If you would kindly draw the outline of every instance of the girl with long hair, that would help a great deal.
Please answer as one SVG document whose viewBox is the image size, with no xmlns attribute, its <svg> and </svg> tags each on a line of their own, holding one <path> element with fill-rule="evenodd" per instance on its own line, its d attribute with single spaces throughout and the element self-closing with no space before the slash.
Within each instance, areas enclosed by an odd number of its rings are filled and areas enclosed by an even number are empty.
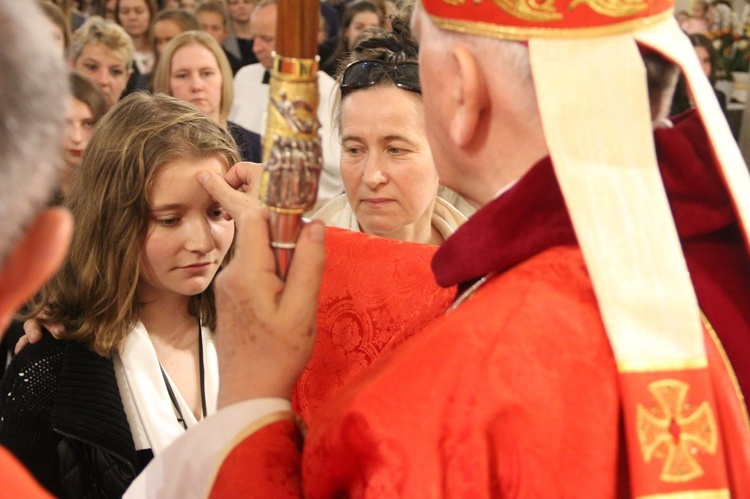
<svg viewBox="0 0 750 499">
<path fill-rule="evenodd" d="M 202 169 L 223 175 L 238 159 L 235 144 L 226 129 L 191 106 L 169 96 L 138 93 L 119 102 L 98 124 L 64 201 L 77 220 L 71 250 L 62 269 L 30 304 L 29 317 L 44 313 L 43 323 L 61 325 L 65 331 L 59 341 L 46 332 L 41 342 L 25 347 L 11 364 L 3 380 L 0 408 L 0 439 L 54 495 L 66 497 L 119 497 L 152 457 L 204 417 L 216 410 L 218 369 L 212 334 L 216 321 L 213 280 L 228 254 L 234 235 L 234 223 L 223 218 L 223 211 L 201 186 L 195 176 Z"/>
</svg>

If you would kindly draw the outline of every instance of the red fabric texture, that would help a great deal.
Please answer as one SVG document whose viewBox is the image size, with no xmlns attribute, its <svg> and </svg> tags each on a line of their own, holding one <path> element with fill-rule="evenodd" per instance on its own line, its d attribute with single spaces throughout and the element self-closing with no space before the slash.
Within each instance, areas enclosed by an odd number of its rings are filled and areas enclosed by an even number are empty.
<svg viewBox="0 0 750 499">
<path fill-rule="evenodd" d="M 708 363 L 712 368 L 710 372 L 718 409 L 719 425 L 722 432 L 730 489 L 733 493 L 732 497 L 744 498 L 750 496 L 750 442 L 746 408 L 744 407 L 738 394 L 739 387 L 734 384 L 726 359 L 722 356 L 721 347 L 714 338 L 709 337 L 706 342 L 706 348 Z"/>
<path fill-rule="evenodd" d="M 675 118 L 675 128 L 656 130 L 655 139 L 660 169 L 685 256 L 701 309 L 715 329 L 729 357 L 745 396 L 750 398 L 750 260 L 727 192 L 712 155 L 704 129 L 693 110 Z M 550 161 L 547 157 L 529 171 L 510 191 L 478 212 L 442 246 L 431 263 L 439 285 L 447 286 L 469 282 L 493 271 L 504 272 L 533 255 L 558 245 L 578 244 Z M 482 255 L 482 258 L 462 258 L 468 254 Z"/>
<path fill-rule="evenodd" d="M 307 422 L 317 409 L 351 379 L 371 364 L 376 358 L 408 339 L 444 313 L 455 294 L 455 288 L 441 288 L 436 284 L 429 265 L 438 246 L 400 242 L 337 228 L 327 228 L 327 260 L 319 297 L 318 326 L 316 342 L 312 356 L 297 384 L 292 400 L 294 410 Z"/>
<path fill-rule="evenodd" d="M 210 494 L 210 498 L 229 498 L 248 497 L 252 494 L 259 494 L 254 497 L 280 498 L 299 497 L 300 493 L 299 485 L 300 481 L 299 475 L 301 455 L 301 441 L 293 421 L 286 420 L 272 423 L 264 427 L 264 431 L 253 433 L 243 441 L 243 445 L 236 446 L 226 457 L 218 473 Z"/>
<path fill-rule="evenodd" d="M 616 368 L 580 253 L 576 247 L 556 247 L 532 258 L 489 282 L 462 306 L 384 358 L 346 388 L 314 417 L 305 446 L 303 469 L 305 497 L 334 497 L 345 491 L 352 497 L 579 497 L 607 497 L 627 495 L 627 481 L 618 481 L 618 460 L 624 457 L 619 435 L 620 411 Z"/>
<path fill-rule="evenodd" d="M 5 498 L 27 498 L 31 499 L 40 498 L 50 498 L 52 497 L 44 488 L 40 486 L 17 459 L 6 449 L 0 446 L 0 485 L 0 497 Z"/>
<path fill-rule="evenodd" d="M 482 209 L 442 245 L 432 263 L 439 284 L 467 286 L 471 281 L 492 271 L 498 274 L 458 308 L 394 350 L 386 353 L 312 416 L 303 456 L 302 486 L 306 497 L 628 497 L 631 491 L 623 435 L 617 371 L 587 272 L 548 158 L 540 162 L 509 191 Z M 750 347 L 750 266 L 731 208 L 706 143 L 705 133 L 693 113 L 677 120 L 675 129 L 657 132 L 656 137 L 663 175 L 700 304 L 727 350 L 745 394 L 750 387 L 745 371 Z M 716 347 L 708 342 L 709 363 L 724 440 L 733 496 L 749 495 L 750 439 L 739 399 Z M 290 438 L 276 428 L 263 428 L 264 442 L 270 449 Z M 257 444 L 252 437 L 240 446 Z"/>
<path fill-rule="evenodd" d="M 310 419 L 322 404 L 332 398 L 345 384 L 382 354 L 401 344 L 445 313 L 455 294 L 455 287 L 441 288 L 435 283 L 429 264 L 438 246 L 400 242 L 336 228 L 328 228 L 326 251 L 327 260 L 319 297 L 318 327 L 315 347 L 308 365 L 297 383 L 292 399 L 293 408 L 306 420 Z M 245 497 L 251 495 L 258 497 L 294 497 L 300 494 L 300 455 L 296 430 L 291 422 L 276 422 L 252 434 L 230 452 L 221 467 L 211 492 L 213 498 Z"/>
</svg>

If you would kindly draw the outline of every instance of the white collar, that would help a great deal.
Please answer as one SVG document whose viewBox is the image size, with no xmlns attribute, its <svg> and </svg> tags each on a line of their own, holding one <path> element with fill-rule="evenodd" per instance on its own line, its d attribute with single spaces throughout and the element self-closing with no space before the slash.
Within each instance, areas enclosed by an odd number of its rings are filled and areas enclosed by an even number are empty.
<svg viewBox="0 0 750 499">
<path fill-rule="evenodd" d="M 185 431 L 182 425 L 178 422 L 176 412 L 169 395 L 156 353 L 144 325 L 139 321 L 127 336 L 119 352 L 114 355 L 115 373 L 122 400 L 137 450 L 150 448 L 156 456 Z M 204 375 L 207 415 L 216 412 L 218 390 L 218 361 L 211 331 L 206 328 L 202 328 Z M 174 383 L 170 381 L 174 394 L 186 423 L 189 428 L 199 423 Z"/>
</svg>

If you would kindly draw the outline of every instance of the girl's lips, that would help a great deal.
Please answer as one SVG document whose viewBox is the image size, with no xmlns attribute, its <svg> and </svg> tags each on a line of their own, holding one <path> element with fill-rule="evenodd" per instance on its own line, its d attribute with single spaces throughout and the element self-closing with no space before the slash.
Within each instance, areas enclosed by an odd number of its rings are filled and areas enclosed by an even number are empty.
<svg viewBox="0 0 750 499">
<path fill-rule="evenodd" d="M 202 263 L 199 263 L 191 265 L 189 265 L 181 267 L 181 268 L 188 269 L 195 269 L 204 268 L 210 265 L 212 263 L 210 262 L 206 262 Z"/>
</svg>

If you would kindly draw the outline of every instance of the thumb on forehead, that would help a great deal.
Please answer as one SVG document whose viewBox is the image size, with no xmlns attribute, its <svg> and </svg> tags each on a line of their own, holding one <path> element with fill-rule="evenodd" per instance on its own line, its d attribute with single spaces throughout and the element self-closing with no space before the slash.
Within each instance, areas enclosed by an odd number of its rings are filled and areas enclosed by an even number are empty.
<svg viewBox="0 0 750 499">
<path fill-rule="evenodd" d="M 237 217 L 241 211 L 247 204 L 244 194 L 236 190 L 230 185 L 226 181 L 222 176 L 210 171 L 202 170 L 197 173 L 197 179 L 204 189 L 210 194 L 212 198 L 222 206 L 229 214 L 233 218 Z"/>
</svg>

